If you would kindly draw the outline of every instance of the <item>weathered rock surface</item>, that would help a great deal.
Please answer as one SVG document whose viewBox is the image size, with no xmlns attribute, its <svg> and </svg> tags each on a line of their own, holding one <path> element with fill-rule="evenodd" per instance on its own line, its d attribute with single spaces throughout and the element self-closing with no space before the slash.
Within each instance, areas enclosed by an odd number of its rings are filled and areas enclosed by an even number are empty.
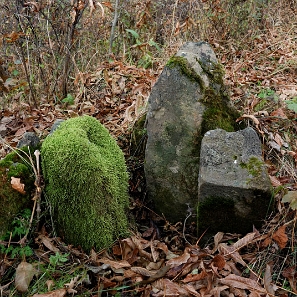
<svg viewBox="0 0 297 297">
<path fill-rule="evenodd" d="M 203 138 L 201 146 L 199 181 L 199 187 L 198 222 L 199 232 L 204 232 L 207 228 L 207 233 L 215 233 L 219 231 L 243 233 L 251 232 L 253 225 L 259 226 L 268 212 L 272 194 L 272 188 L 266 167 L 261 157 L 261 144 L 257 134 L 252 128 L 247 128 L 237 132 L 227 132 L 221 129 L 212 130 L 207 132 Z"/>
<path fill-rule="evenodd" d="M 55 121 L 51 128 L 50 133 L 50 134 L 54 132 L 61 124 L 62 123 L 65 121 L 62 119 L 59 119 L 55 120 Z"/>
<path fill-rule="evenodd" d="M 177 54 L 169 60 L 154 87 L 149 98 L 149 104 L 147 116 L 147 142 L 145 156 L 145 170 L 148 194 L 149 198 L 154 200 L 157 212 L 163 213 L 168 220 L 177 222 L 185 219 L 188 207 L 197 207 L 199 158 L 201 139 L 205 132 L 211 129 L 220 128 L 230 131 L 234 131 L 234 123 L 238 115 L 230 105 L 230 101 L 223 82 L 223 76 L 224 72 L 209 44 L 202 42 L 196 43 L 190 42 L 181 47 Z"/>
<path fill-rule="evenodd" d="M 18 148 L 26 147 L 31 146 L 29 147 L 35 148 L 39 146 L 40 142 L 40 138 L 33 132 L 25 132 L 22 137 L 20 141 L 18 142 L 17 147 Z"/>
</svg>

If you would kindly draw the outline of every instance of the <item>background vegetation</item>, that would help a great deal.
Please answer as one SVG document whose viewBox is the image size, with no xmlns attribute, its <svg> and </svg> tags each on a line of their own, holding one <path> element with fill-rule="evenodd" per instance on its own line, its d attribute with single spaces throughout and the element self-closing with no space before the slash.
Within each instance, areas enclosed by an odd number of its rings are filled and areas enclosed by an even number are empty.
<svg viewBox="0 0 297 297">
<path fill-rule="evenodd" d="M 20 99 L 32 106 L 37 106 L 45 101 L 49 103 L 73 103 L 74 99 L 85 100 L 84 88 L 90 74 L 95 72 L 104 62 L 119 61 L 126 64 L 157 70 L 161 68 L 169 57 L 186 41 L 206 40 L 216 47 L 218 55 L 222 57 L 222 48 L 229 55 L 223 58 L 233 59 L 256 48 L 262 38 L 269 38 L 269 34 L 288 34 L 293 30 L 291 21 L 295 14 L 295 4 L 293 0 L 253 0 L 239 1 L 235 0 L 223 1 L 218 0 L 212 1 L 170 0 L 124 1 L 107 2 L 83 1 L 44 1 L 30 2 L 17 0 L 9 3 L 2 1 L 0 9 L 1 23 L 1 71 L 3 99 L 2 104 L 9 103 L 13 100 Z"/>
<path fill-rule="evenodd" d="M 246 236 L 238 241 L 231 237 L 216 238 L 213 246 L 204 254 L 205 260 L 201 260 L 198 247 L 191 250 L 183 249 L 187 241 L 196 242 L 191 236 L 192 225 L 183 230 L 182 224 L 173 227 L 163 218 L 163 238 L 167 248 L 160 242 L 153 241 L 159 230 L 153 225 L 141 234 L 149 241 L 134 237 L 120 241 L 107 256 L 116 260 L 120 258 L 137 266 L 142 266 L 153 259 L 162 266 L 164 259 L 156 254 L 157 249 L 169 254 L 173 251 L 181 257 L 175 263 L 171 263 L 171 268 L 193 265 L 182 260 L 198 256 L 199 268 L 193 267 L 201 278 L 196 280 L 197 291 L 190 296 L 200 296 L 207 293 L 219 296 L 221 291 L 227 290 L 233 296 L 263 296 L 267 293 L 284 297 L 297 292 L 296 285 L 296 198 L 293 194 L 297 187 L 296 161 L 297 143 L 296 135 L 297 89 L 297 45 L 296 0 L 116 0 L 112 1 L 72 0 L 8 1 L 0 0 L 0 132 L 1 136 L 0 157 L 5 156 L 16 144 L 25 132 L 33 132 L 42 137 L 46 136 L 55 119 L 62 119 L 87 114 L 97 118 L 109 129 L 125 152 L 131 173 L 130 187 L 131 195 L 131 209 L 137 216 L 149 221 L 154 215 L 143 206 L 145 192 L 140 168 L 143 164 L 130 161 L 138 153 L 130 147 L 130 132 L 135 120 L 145 112 L 147 100 L 151 89 L 166 62 L 184 42 L 206 40 L 213 46 L 226 71 L 225 82 L 229 86 L 231 99 L 242 115 L 239 121 L 245 121 L 255 128 L 263 141 L 263 153 L 275 191 L 277 213 L 266 221 L 262 231 L 255 231 L 257 238 Z M 154 280 L 142 271 L 132 272 L 126 262 L 109 262 L 94 252 L 89 256 L 76 249 L 66 246 L 43 227 L 29 233 L 28 220 L 31 214 L 25 213 L 16 218 L 14 222 L 15 229 L 1 242 L 0 259 L 0 286 L 1 294 L 13 296 L 18 294 L 12 281 L 15 277 L 15 267 L 35 278 L 28 294 L 55 292 L 52 296 L 63 296 L 67 293 L 118 295 L 131 293 L 148 296 L 153 288 L 149 286 Z M 137 289 L 127 281 L 119 278 L 116 271 L 123 266 L 133 282 L 147 280 Z M 220 282 L 231 270 L 250 280 L 257 280 L 261 287 L 238 278 Z M 181 295 L 186 294 L 177 283 L 164 279 L 163 284 Z M 222 256 L 231 268 L 229 272 L 221 272 Z M 26 256 L 28 261 L 38 266 L 38 274 L 32 265 L 25 265 L 21 258 Z M 190 274 L 184 274 L 183 284 L 190 282 Z M 214 281 L 206 287 L 202 282 L 208 278 Z M 223 239 L 228 242 L 228 247 L 217 244 Z M 159 278 L 165 276 L 166 270 L 160 269 Z M 138 260 L 128 258 L 131 252 Z M 101 267 L 101 271 L 92 269 L 95 265 Z M 288 190 L 291 194 L 282 198 Z"/>
</svg>

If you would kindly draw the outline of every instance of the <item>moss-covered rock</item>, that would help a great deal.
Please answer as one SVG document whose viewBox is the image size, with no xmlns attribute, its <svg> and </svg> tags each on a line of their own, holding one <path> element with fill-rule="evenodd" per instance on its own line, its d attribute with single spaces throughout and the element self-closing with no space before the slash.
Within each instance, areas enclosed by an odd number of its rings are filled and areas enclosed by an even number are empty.
<svg viewBox="0 0 297 297">
<path fill-rule="evenodd" d="M 199 164 L 201 140 L 206 132 L 212 129 L 220 128 L 230 132 L 237 129 L 236 119 L 240 116 L 232 105 L 226 87 L 223 82 L 224 76 L 224 69 L 217 59 L 213 50 L 210 45 L 204 42 L 188 42 L 181 47 L 177 53 L 168 62 L 153 88 L 148 101 L 148 109 L 146 121 L 147 141 L 144 164 L 148 197 L 154 201 L 157 212 L 163 215 L 171 222 L 184 221 L 188 214 L 188 207 L 195 209 L 197 205 Z"/>
<path fill-rule="evenodd" d="M 93 247 L 99 249 L 107 247 L 119 236 L 128 234 L 128 223 L 125 212 L 129 204 L 128 191 L 128 176 L 123 154 L 115 141 L 111 136 L 106 128 L 94 118 L 86 116 L 65 120 L 53 134 L 48 136 L 43 143 L 41 151 L 43 172 L 45 181 L 45 192 L 51 205 L 57 233 L 69 243 L 82 246 L 85 250 L 89 250 Z"/>
<path fill-rule="evenodd" d="M 235 121 L 240 115 L 238 111 L 231 105 L 229 94 L 223 80 L 225 73 L 223 66 L 215 59 L 211 60 L 202 54 L 200 60 L 196 60 L 190 57 L 181 51 L 179 51 L 179 55 L 176 55 L 170 58 L 166 65 L 168 67 L 172 69 L 174 68 L 178 68 L 182 74 L 192 81 L 198 83 L 200 91 L 203 95 L 199 100 L 205 107 L 203 115 L 203 120 L 201 124 L 201 133 L 202 135 L 208 131 L 218 128 L 224 129 L 229 132 L 233 132 L 235 127 L 239 128 Z M 207 54 L 211 55 L 213 53 L 209 52 Z M 196 67 L 194 63 L 198 63 Z"/>
<path fill-rule="evenodd" d="M 31 166 L 24 152 L 28 153 L 28 148 L 24 149 L 15 151 L 7 155 L 4 159 L 0 160 L 0 238 L 8 232 L 6 231 L 11 231 L 11 224 L 14 218 L 22 211 L 26 208 L 31 207 L 32 204 L 31 197 L 32 190 L 34 189 L 34 174 Z M 24 190 L 24 194 L 12 188 L 11 181 L 12 177 L 16 178 L 20 178 L 20 183 L 25 184 Z"/>
</svg>

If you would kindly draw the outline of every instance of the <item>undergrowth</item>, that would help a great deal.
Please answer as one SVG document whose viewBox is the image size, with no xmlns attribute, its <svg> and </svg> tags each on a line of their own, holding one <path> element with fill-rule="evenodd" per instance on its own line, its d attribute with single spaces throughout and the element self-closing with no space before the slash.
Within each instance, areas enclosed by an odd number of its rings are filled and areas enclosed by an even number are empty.
<svg viewBox="0 0 297 297">
<path fill-rule="evenodd" d="M 287 190 L 296 190 L 296 130 L 297 96 L 296 89 L 296 22 L 296 1 L 292 0 L 203 0 L 172 0 L 120 1 L 116 10 L 116 2 L 66 1 L 31 2 L 18 0 L 7 4 L 5 0 L 0 0 L 0 47 L 2 51 L 0 58 L 0 102 L 1 118 L 15 115 L 18 121 L 26 121 L 23 126 L 42 134 L 57 116 L 65 118 L 84 113 L 102 117 L 107 113 L 108 121 L 117 127 L 112 131 L 128 147 L 121 124 L 128 121 L 133 122 L 146 108 L 148 92 L 164 65 L 185 41 L 208 41 L 214 48 L 218 57 L 226 68 L 226 84 L 230 87 L 231 97 L 238 110 L 247 117 L 249 122 L 259 133 L 263 141 L 263 154 L 275 188 L 283 187 L 276 197 L 278 213 L 267 221 L 261 232 L 266 234 L 268 239 L 247 248 L 246 259 L 251 261 L 245 272 L 248 277 L 253 278 L 252 271 L 263 278 L 267 263 L 273 262 L 272 281 L 286 292 L 296 286 L 296 209 L 288 207 L 293 200 L 281 200 Z M 11 281 L 15 275 L 15 269 L 22 259 L 33 263 L 38 271 L 29 290 L 28 295 L 63 289 L 75 279 L 75 291 L 90 295 L 94 293 L 88 286 L 95 281 L 88 278 L 98 274 L 93 266 L 85 266 L 91 262 L 100 267 L 94 254 L 89 257 L 80 251 L 67 246 L 41 229 L 38 234 L 30 233 L 26 242 L 20 241 L 28 232 L 30 214 L 27 210 L 15 218 L 12 230 L 1 239 L 0 258 L 2 267 L 0 288 L 1 294 L 14 296 L 18 294 Z M 164 222 L 169 231 L 164 239 L 172 250 L 181 252 L 179 242 L 183 241 L 178 226 L 171 226 Z M 272 238 L 274 233 L 282 226 L 286 226 L 287 246 L 281 249 Z M 121 113 L 121 105 L 134 91 L 136 95 L 128 103 L 136 109 L 125 106 L 125 117 L 117 122 L 113 119 L 115 111 Z M 110 269 L 103 269 L 97 280 L 98 295 L 103 292 L 102 284 L 107 282 L 105 272 L 112 273 Z M 139 180 L 131 183 L 131 191 L 141 197 Z M 134 73 L 149 77 L 150 83 L 133 80 Z M 134 200 L 139 217 L 145 216 L 139 200 Z M 111 283 L 112 294 L 120 296 L 119 290 Z M 44 113 L 37 123 L 32 123 L 40 110 Z M 15 130 L 11 129 L 8 140 L 13 141 Z M 135 88 L 146 84 L 150 86 L 142 89 L 136 93 Z M 47 117 L 46 125 L 41 121 Z M 135 68 L 140 72 L 131 72 Z"/>
<path fill-rule="evenodd" d="M 280 21 L 285 22 L 293 12 L 289 8 L 284 12 L 280 7 L 285 7 L 288 1 L 265 0 L 227 1 L 178 1 L 168 0 L 161 2 L 156 0 L 136 1 L 122 1 L 116 8 L 110 1 L 99 5 L 92 1 L 87 2 L 73 1 L 74 2 L 56 1 L 45 4 L 30 2 L 16 1 L 9 6 L 2 0 L 0 4 L 1 27 L 2 31 L 1 42 L 3 53 L 0 58 L 1 72 L 1 90 L 3 94 L 2 108 L 12 100 L 23 101 L 37 108 L 43 97 L 47 102 L 73 104 L 73 98 L 80 97 L 84 81 L 83 76 L 90 71 L 95 71 L 97 66 L 107 60 L 119 60 L 140 67 L 158 69 L 184 42 L 205 40 L 211 43 L 228 47 L 231 55 L 255 47 L 255 42 L 263 33 L 278 25 Z M 58 11 L 65 11 L 61 15 Z"/>
</svg>

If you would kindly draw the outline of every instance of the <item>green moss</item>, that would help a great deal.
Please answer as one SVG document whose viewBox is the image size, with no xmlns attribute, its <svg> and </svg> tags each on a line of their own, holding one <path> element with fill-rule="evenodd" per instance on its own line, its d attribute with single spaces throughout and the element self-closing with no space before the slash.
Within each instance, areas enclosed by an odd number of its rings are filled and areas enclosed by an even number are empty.
<svg viewBox="0 0 297 297">
<path fill-rule="evenodd" d="M 198 144 L 196 148 L 200 149 L 200 144 L 203 136 L 207 131 L 219 128 L 223 129 L 229 132 L 232 132 L 240 128 L 236 123 L 236 119 L 240 116 L 239 112 L 231 105 L 229 95 L 227 89 L 224 85 L 223 79 L 224 75 L 224 69 L 222 65 L 209 60 L 202 60 L 197 61 L 201 67 L 204 73 L 206 73 L 209 79 L 209 86 L 206 87 L 201 75 L 193 69 L 186 58 L 178 56 L 174 56 L 168 60 L 167 66 L 170 68 L 179 67 L 182 73 L 193 81 L 197 82 L 201 88 L 201 92 L 204 96 L 199 100 L 207 107 L 203 113 L 203 120 L 201 126 L 201 131 L 199 131 L 197 140 Z"/>
<path fill-rule="evenodd" d="M 203 115 L 202 132 L 204 133 L 210 130 L 218 128 L 224 129 L 228 132 L 232 132 L 239 128 L 237 124 L 236 125 L 236 120 L 240 115 L 231 104 L 227 89 L 224 85 L 222 80 L 223 76 L 223 70 L 220 65 L 219 65 L 214 72 L 210 77 L 210 83 L 209 87 L 205 90 L 205 94 L 201 101 L 206 105 L 206 109 Z"/>
<path fill-rule="evenodd" d="M 220 109 L 215 107 L 208 107 L 203 115 L 202 130 L 205 133 L 210 130 L 214 129 L 219 128 L 223 129 L 228 132 L 233 132 L 234 130 L 235 119 L 225 110 Z"/>
<path fill-rule="evenodd" d="M 263 162 L 258 158 L 254 156 L 252 157 L 251 157 L 247 163 L 245 163 L 241 162 L 240 164 L 241 168 L 243 168 L 247 169 L 248 173 L 254 177 L 258 177 L 262 174 L 263 170 L 263 166 L 265 166 L 264 162 Z"/>
<path fill-rule="evenodd" d="M 225 72 L 222 64 L 218 63 L 219 62 L 215 63 L 211 61 L 199 61 L 199 64 L 206 74 L 207 73 L 211 80 L 211 82 L 222 86 L 224 83 L 223 79 L 225 74 Z"/>
<path fill-rule="evenodd" d="M 170 58 L 166 65 L 167 67 L 172 68 L 178 67 L 185 76 L 186 76 L 192 81 L 198 82 L 198 83 L 203 91 L 205 88 L 205 84 L 201 77 L 191 66 L 186 58 L 178 56 L 174 56 Z"/>
<path fill-rule="evenodd" d="M 86 116 L 65 120 L 54 133 L 46 138 L 41 149 L 43 172 L 46 186 L 45 191 L 52 208 L 58 234 L 70 243 L 82 246 L 85 250 L 89 250 L 93 247 L 100 249 L 107 247 L 119 236 L 127 234 L 128 224 L 125 212 L 129 204 L 128 189 L 128 176 L 123 154 L 115 141 L 110 135 L 107 129 L 94 118 Z"/>
<path fill-rule="evenodd" d="M 9 154 L 3 159 L 0 162 L 0 237 L 10 230 L 11 224 L 17 214 L 24 210 L 26 208 L 31 207 L 32 203 L 31 198 L 31 194 L 34 188 L 34 182 L 35 178 L 31 166 L 28 162 L 28 158 L 26 156 L 23 151 L 28 152 L 28 148 L 16 151 Z M 16 190 L 12 188 L 11 183 L 11 177 L 20 178 L 20 182 L 25 185 L 25 194 L 22 194 Z"/>
<path fill-rule="evenodd" d="M 201 130 L 203 134 L 212 129 L 220 128 L 232 133 L 235 129 L 236 124 L 235 120 L 241 115 L 230 105 L 230 99 L 226 88 L 223 81 L 224 73 L 224 67 L 219 63 L 215 63 L 211 61 L 198 61 L 204 72 L 208 75 L 210 83 L 208 87 L 206 87 L 204 82 L 200 75 L 193 69 L 186 58 L 178 56 L 174 56 L 166 63 L 167 67 L 171 68 L 178 67 L 184 75 L 191 79 L 190 80 L 198 82 L 204 96 L 200 100 L 207 108 L 203 115 L 203 121 Z"/>
</svg>

